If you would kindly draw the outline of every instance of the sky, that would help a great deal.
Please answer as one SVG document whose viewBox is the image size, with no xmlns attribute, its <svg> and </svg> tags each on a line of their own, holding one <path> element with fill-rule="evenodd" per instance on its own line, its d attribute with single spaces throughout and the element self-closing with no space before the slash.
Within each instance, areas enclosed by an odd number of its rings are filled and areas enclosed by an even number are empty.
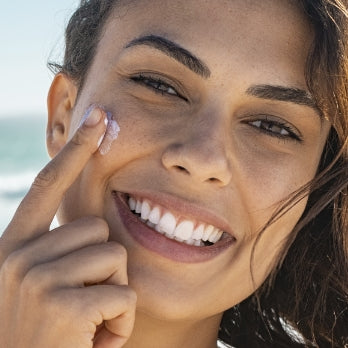
<svg viewBox="0 0 348 348">
<path fill-rule="evenodd" d="M 0 21 L 0 117 L 15 116 L 29 116 L 46 114 L 46 99 L 48 90 L 53 77 L 46 65 L 48 60 L 60 61 L 63 55 L 64 29 L 70 16 L 78 4 L 79 0 L 36 0 L 32 1 L 24 0 L 1 1 Z"/>
</svg>

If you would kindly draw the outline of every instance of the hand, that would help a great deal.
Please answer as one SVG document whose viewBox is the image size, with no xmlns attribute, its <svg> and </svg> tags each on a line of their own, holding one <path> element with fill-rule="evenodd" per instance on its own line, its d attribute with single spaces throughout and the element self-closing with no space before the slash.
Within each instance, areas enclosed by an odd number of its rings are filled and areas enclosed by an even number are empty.
<svg viewBox="0 0 348 348">
<path fill-rule="evenodd" d="M 50 225 L 65 192 L 78 176 L 92 155 L 98 149 L 98 141 L 105 132 L 105 113 L 96 107 L 71 140 L 63 149 L 38 175 L 7 228 L 0 239 L 0 347 L 13 348 L 91 348 L 122 347 L 129 337 L 133 328 L 135 312 L 136 294 L 128 286 L 126 251 L 122 246 L 114 242 L 108 242 L 109 230 L 105 221 L 96 217 L 87 217 L 49 231 Z"/>
</svg>

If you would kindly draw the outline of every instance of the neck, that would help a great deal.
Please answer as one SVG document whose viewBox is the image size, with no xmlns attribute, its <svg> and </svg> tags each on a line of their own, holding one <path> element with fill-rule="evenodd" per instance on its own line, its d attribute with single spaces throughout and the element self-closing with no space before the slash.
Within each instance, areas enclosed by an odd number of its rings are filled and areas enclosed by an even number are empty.
<svg viewBox="0 0 348 348">
<path fill-rule="evenodd" d="M 160 320 L 147 316 L 146 314 L 137 312 L 134 329 L 132 335 L 124 347 L 125 348 L 153 348 L 154 346 L 164 348 L 190 348 L 194 347 L 207 348 L 217 348 L 217 339 L 219 326 L 221 321 L 222 315 L 218 315 L 213 317 L 198 321 L 166 321 Z"/>
</svg>

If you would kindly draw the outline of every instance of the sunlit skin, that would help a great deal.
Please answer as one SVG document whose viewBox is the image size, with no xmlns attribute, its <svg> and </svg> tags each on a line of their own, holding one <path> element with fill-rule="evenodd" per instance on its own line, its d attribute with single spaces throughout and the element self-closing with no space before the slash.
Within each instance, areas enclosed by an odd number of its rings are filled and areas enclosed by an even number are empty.
<svg viewBox="0 0 348 348">
<path fill-rule="evenodd" d="M 133 334 L 125 347 L 215 347 L 219 323 L 223 312 L 251 295 L 263 282 L 275 264 L 274 259 L 305 208 L 305 199 L 278 221 L 266 229 L 255 250 L 253 270 L 255 284 L 251 280 L 250 267 L 251 252 L 260 230 L 267 222 L 281 201 L 314 177 L 329 130 L 329 123 L 322 119 L 313 107 L 292 101 L 282 101 L 256 96 L 249 92 L 253 85 L 268 85 L 307 90 L 304 74 L 307 54 L 313 38 L 310 26 L 301 11 L 289 1 L 270 0 L 264 1 L 225 0 L 207 1 L 186 0 L 182 1 L 135 1 L 128 7 L 118 7 L 107 23 L 93 62 L 78 98 L 76 85 L 64 75 L 59 75 L 53 82 L 49 97 L 48 148 L 51 156 L 55 156 L 74 133 L 86 109 L 93 103 L 102 105 L 113 114 L 122 131 L 107 155 L 95 154 L 68 192 L 59 209 L 59 223 L 65 224 L 85 215 L 101 216 L 110 227 L 110 239 L 123 245 L 127 249 L 129 283 L 138 295 L 136 323 Z M 180 206 L 186 202 L 209 211 L 228 224 L 236 241 L 210 261 L 192 263 L 176 261 L 146 249 L 130 236 L 119 215 L 112 196 L 113 191 L 170 197 Z M 162 37 L 185 49 L 204 63 L 210 72 L 209 76 L 201 76 L 161 50 L 146 44 L 127 46 L 132 40 L 149 35 Z M 151 80 L 164 81 L 164 91 L 156 91 Z"/>
</svg>

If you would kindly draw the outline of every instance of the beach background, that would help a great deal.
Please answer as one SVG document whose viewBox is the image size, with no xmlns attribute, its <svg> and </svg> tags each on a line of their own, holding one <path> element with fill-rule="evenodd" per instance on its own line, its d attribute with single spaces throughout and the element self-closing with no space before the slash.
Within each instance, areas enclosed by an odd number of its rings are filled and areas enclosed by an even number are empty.
<svg viewBox="0 0 348 348">
<path fill-rule="evenodd" d="M 28 190 L 37 173 L 49 160 L 46 150 L 45 142 L 46 114 L 46 97 L 53 75 L 46 66 L 49 60 L 61 62 L 63 56 L 64 30 L 68 20 L 79 2 L 78 0 L 59 0 L 54 1 L 38 0 L 32 2 L 24 0 L 14 0 L 2 4 L 0 14 L 0 107 L 0 235 L 11 219 L 19 203 Z"/>
<path fill-rule="evenodd" d="M 40 168 L 49 160 L 45 146 L 45 115 L 17 115 L 19 116 L 4 117 L 0 118 L 0 231 L 4 230 L 14 213 L 19 203 L 25 194 Z"/>
</svg>

